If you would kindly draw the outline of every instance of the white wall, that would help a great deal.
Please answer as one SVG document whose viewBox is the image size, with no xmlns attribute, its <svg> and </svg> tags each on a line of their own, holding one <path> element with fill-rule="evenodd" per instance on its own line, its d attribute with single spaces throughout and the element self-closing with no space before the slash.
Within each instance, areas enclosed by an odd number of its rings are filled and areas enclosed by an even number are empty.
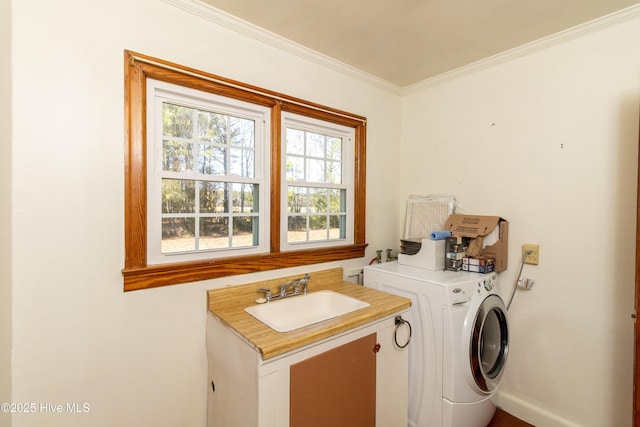
<svg viewBox="0 0 640 427">
<path fill-rule="evenodd" d="M 384 213 L 387 204 L 396 205 L 392 190 L 397 184 L 396 175 L 382 176 L 387 164 L 397 165 L 399 159 L 400 97 L 393 92 L 307 60 L 229 30 L 206 19 L 159 0 L 115 0 L 106 2 L 13 0 L 13 138 L 11 147 L 2 146 L 2 154 L 13 149 L 13 260 L 13 401 L 57 404 L 88 403 L 90 411 L 86 414 L 48 413 L 14 415 L 13 426 L 203 426 L 205 414 L 206 386 L 205 344 L 206 290 L 229 284 L 237 284 L 329 267 L 322 265 L 128 293 L 122 292 L 124 183 L 123 94 L 123 50 L 129 49 L 368 117 L 369 177 L 368 230 L 377 230 L 399 221 L 395 213 Z M 374 247 L 388 248 L 397 238 L 392 227 L 370 235 L 367 257 L 374 255 Z M 362 259 L 343 263 L 346 267 L 362 264 Z M 8 188 L 2 183 L 0 195 L 8 195 Z"/>
<path fill-rule="evenodd" d="M 13 426 L 63 425 L 68 426 L 202 426 L 205 408 L 205 291 L 212 288 L 302 272 L 301 268 L 128 293 L 122 293 L 123 239 L 123 49 L 130 49 L 368 117 L 367 239 L 370 244 L 365 259 L 342 263 L 348 269 L 372 258 L 376 249 L 396 248 L 403 224 L 405 201 L 410 193 L 455 192 L 467 212 L 502 215 L 511 222 L 510 269 L 501 275 L 502 289 L 507 294 L 515 273 L 521 242 L 541 244 L 541 265 L 525 268 L 525 275 L 538 280 L 532 292 L 519 292 L 510 312 L 512 343 L 508 370 L 499 400 L 506 409 L 537 425 L 630 426 L 631 404 L 633 276 L 640 57 L 640 21 L 635 20 L 481 71 L 400 97 L 352 74 L 344 74 L 247 37 L 160 0 L 114 0 L 109 2 L 12 0 L 12 119 L 1 113 L 2 132 L 14 131 L 11 146 L 0 145 L 0 160 L 13 155 L 9 182 L 0 183 L 0 197 L 11 199 L 12 229 L 6 229 L 6 211 L 0 209 L 0 233 L 13 233 L 9 257 L 0 256 L 2 280 L 11 275 L 11 289 L 0 286 L 0 311 L 12 309 L 12 321 L 0 321 L 0 338 L 12 333 L 12 390 L 0 385 L 0 397 L 12 392 L 12 401 L 60 404 L 89 402 L 88 414 L 16 414 Z M 1 345 L 0 364 L 11 354 Z M 0 44 L 0 58 L 7 58 L 9 49 Z M 9 249 L 0 242 L 0 255 Z"/>
<path fill-rule="evenodd" d="M 10 2 L 0 1 L 0 8 L 0 201 L 0 255 L 0 402 L 11 402 L 11 254 L 11 113 L 10 47 L 11 33 L 11 13 Z M 0 415 L 0 427 L 9 426 L 11 415 Z"/>
<path fill-rule="evenodd" d="M 518 269 L 522 243 L 540 243 L 540 266 L 525 266 L 523 275 L 536 279 L 534 290 L 518 292 L 509 313 L 511 346 L 508 365 L 498 401 L 508 411 L 538 426 L 631 426 L 632 397 L 633 325 L 635 222 L 640 86 L 640 19 L 636 19 L 497 65 L 417 91 L 403 98 L 402 187 L 406 193 L 449 192 L 455 194 L 467 213 L 500 215 L 510 221 L 509 270 L 500 275 L 500 288 L 508 297 Z"/>
</svg>

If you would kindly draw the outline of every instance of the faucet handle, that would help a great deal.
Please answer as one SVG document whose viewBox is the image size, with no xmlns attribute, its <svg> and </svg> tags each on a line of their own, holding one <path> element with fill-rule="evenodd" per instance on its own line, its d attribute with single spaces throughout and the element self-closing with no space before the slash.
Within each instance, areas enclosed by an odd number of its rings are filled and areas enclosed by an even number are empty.
<svg viewBox="0 0 640 427">
<path fill-rule="evenodd" d="M 266 288 L 259 288 L 259 291 L 261 291 L 265 292 L 265 297 L 267 301 L 271 300 L 272 298 L 271 290 Z"/>
<path fill-rule="evenodd" d="M 292 284 L 290 283 L 283 283 L 279 285 L 279 287 L 278 292 L 280 296 L 282 296 L 286 295 L 286 292 L 289 287 Z"/>
</svg>

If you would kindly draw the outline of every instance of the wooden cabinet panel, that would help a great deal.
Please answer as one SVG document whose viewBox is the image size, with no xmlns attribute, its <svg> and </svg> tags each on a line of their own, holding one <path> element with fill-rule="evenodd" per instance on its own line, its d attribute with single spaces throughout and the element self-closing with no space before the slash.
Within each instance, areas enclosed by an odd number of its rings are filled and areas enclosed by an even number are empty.
<svg viewBox="0 0 640 427">
<path fill-rule="evenodd" d="M 375 426 L 376 402 L 376 343 L 377 335 L 374 333 L 292 365 L 290 369 L 290 427 L 297 427 L 370 427 Z"/>
</svg>

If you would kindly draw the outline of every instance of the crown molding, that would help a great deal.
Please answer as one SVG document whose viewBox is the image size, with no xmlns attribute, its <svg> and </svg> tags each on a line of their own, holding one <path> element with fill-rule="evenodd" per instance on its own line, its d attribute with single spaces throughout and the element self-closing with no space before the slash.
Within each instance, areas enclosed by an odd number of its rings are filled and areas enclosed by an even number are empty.
<svg viewBox="0 0 640 427">
<path fill-rule="evenodd" d="M 584 36 L 589 35 L 640 17 L 640 4 L 635 5 L 571 28 L 534 41 L 449 71 L 402 88 L 402 96 L 420 91 L 500 64 L 508 62 L 527 55 L 553 47 Z"/>
<path fill-rule="evenodd" d="M 347 76 L 351 77 L 397 95 L 402 95 L 402 88 L 399 86 L 325 55 L 241 19 L 197 0 L 161 0 L 166 3 L 238 33 L 261 42 Z"/>
</svg>

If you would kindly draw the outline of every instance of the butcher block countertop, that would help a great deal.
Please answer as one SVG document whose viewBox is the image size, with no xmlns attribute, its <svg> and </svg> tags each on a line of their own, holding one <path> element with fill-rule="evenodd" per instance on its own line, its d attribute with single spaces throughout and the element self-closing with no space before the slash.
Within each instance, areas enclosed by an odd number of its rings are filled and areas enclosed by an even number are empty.
<svg viewBox="0 0 640 427">
<path fill-rule="evenodd" d="M 409 299 L 344 281 L 342 267 L 316 272 L 311 272 L 308 289 L 309 293 L 321 290 L 331 290 L 370 303 L 368 307 L 331 319 L 288 332 L 277 332 L 244 311 L 245 308 L 256 304 L 256 299 L 264 295 L 259 288 L 269 288 L 275 294 L 279 284 L 302 278 L 303 274 L 248 284 L 228 287 L 208 291 L 208 310 L 259 352 L 264 360 L 296 349 L 402 311 L 410 307 L 411 303 Z"/>
</svg>

